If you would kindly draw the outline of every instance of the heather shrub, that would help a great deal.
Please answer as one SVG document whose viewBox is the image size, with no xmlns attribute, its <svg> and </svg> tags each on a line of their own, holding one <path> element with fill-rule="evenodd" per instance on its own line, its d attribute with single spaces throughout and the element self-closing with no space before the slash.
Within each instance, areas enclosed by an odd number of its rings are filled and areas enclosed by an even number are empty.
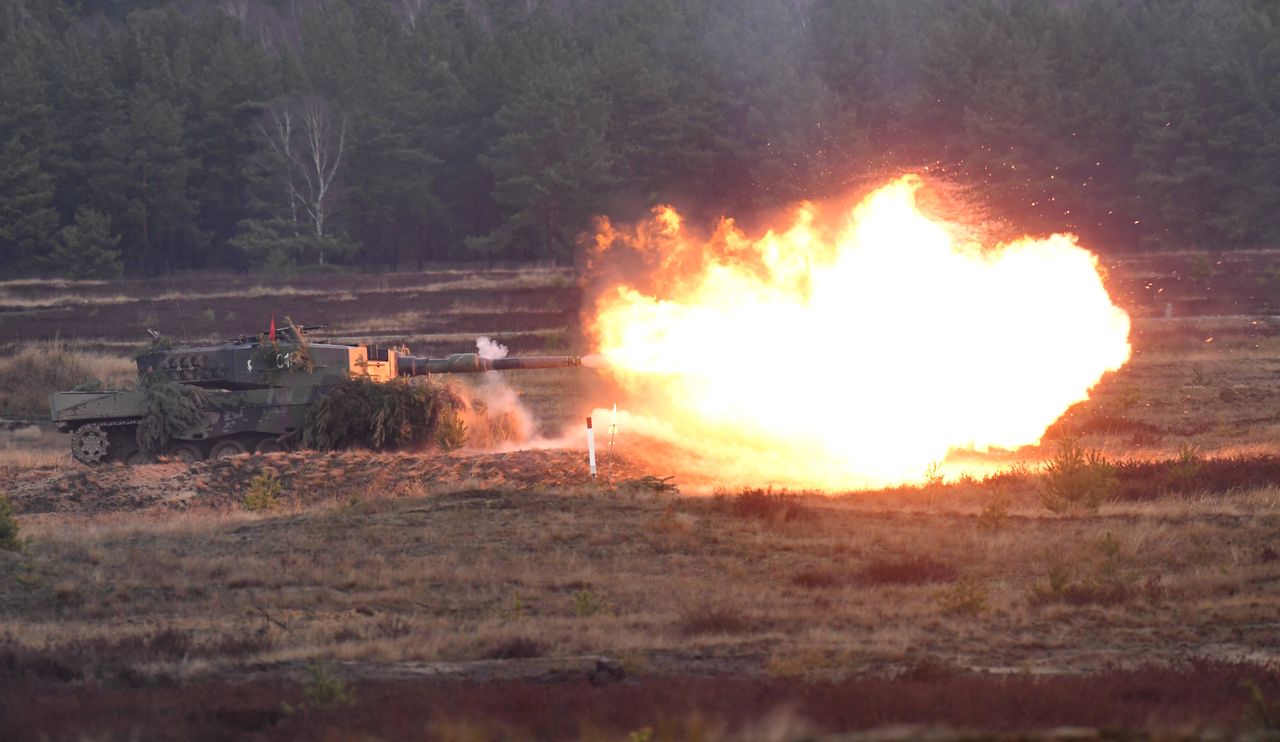
<svg viewBox="0 0 1280 742">
<path fill-rule="evenodd" d="M 841 574 L 829 569 L 820 568 L 801 571 L 792 577 L 792 582 L 798 586 L 809 589 L 827 589 L 839 587 L 847 582 Z"/>
<path fill-rule="evenodd" d="M 790 651 L 778 651 L 770 656 L 765 667 L 766 672 L 771 678 L 784 679 L 793 679 L 797 678 L 816 679 L 829 670 L 833 658 L 830 653 L 814 649 L 802 649 Z"/>
<path fill-rule="evenodd" d="M 812 521 L 817 519 L 818 513 L 799 496 L 782 491 L 776 492 L 771 487 L 766 489 L 757 488 L 744 490 L 740 493 L 728 498 L 729 510 L 737 517 L 758 519 L 771 522 Z M 721 502 L 726 501 L 721 495 Z"/>
<path fill-rule="evenodd" d="M 951 585 L 935 592 L 935 598 L 942 612 L 947 615 L 979 616 L 988 610 L 988 591 L 986 586 L 971 576 L 967 576 Z"/>
<path fill-rule="evenodd" d="M 547 646 L 541 642 L 527 637 L 519 636 L 500 642 L 488 650 L 484 656 L 488 659 L 523 659 L 540 657 L 546 654 Z"/>
<path fill-rule="evenodd" d="M 866 585 L 915 585 L 955 581 L 958 576 L 957 570 L 951 565 L 937 561 L 927 556 L 916 556 L 891 559 L 882 559 L 871 562 L 859 575 L 859 582 Z"/>
<path fill-rule="evenodd" d="M 743 633 L 752 629 L 752 623 L 740 609 L 734 606 L 722 605 L 697 605 L 689 608 L 682 613 L 677 624 L 681 633 L 688 636 Z"/>
</svg>

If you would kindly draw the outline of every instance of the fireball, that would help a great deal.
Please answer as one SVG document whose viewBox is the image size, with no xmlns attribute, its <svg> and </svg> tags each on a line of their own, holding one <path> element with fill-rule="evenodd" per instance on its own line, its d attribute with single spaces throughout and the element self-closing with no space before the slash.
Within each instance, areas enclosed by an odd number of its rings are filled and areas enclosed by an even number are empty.
<svg viewBox="0 0 1280 742">
<path fill-rule="evenodd" d="M 726 484 L 775 484 L 826 488 L 880 486 L 922 481 L 953 453 L 1037 445 L 1049 425 L 1130 357 L 1129 316 L 1111 302 L 1099 274 L 1097 258 L 1068 234 L 1022 239 L 987 247 L 965 238 L 965 226 L 925 215 L 916 205 L 921 179 L 909 175 L 876 190 L 851 209 L 825 218 L 815 204 L 800 204 L 784 226 L 751 238 L 726 218 L 706 240 L 692 237 L 673 208 L 659 207 L 650 221 L 624 231 L 602 221 L 595 243 L 605 262 L 615 250 L 641 256 L 647 269 L 642 281 L 619 281 L 600 294 L 588 329 L 632 408 L 618 426 L 671 442 L 697 459 L 697 468 Z"/>
</svg>

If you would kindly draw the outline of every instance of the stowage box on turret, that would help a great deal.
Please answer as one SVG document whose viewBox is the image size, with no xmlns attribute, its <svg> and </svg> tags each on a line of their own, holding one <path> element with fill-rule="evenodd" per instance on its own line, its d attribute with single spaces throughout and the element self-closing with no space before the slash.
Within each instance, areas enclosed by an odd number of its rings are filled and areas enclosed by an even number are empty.
<svg viewBox="0 0 1280 742">
<path fill-rule="evenodd" d="M 59 392 L 51 396 L 52 418 L 60 431 L 71 433 L 72 453 L 77 460 L 89 465 L 112 461 L 143 463 L 156 453 L 186 462 L 250 452 L 274 452 L 290 446 L 298 439 L 310 408 L 347 378 L 360 377 L 381 383 L 400 377 L 442 373 L 476 373 L 486 371 L 569 367 L 582 365 L 577 356 L 545 356 L 487 359 L 469 352 L 436 359 L 411 356 L 401 350 L 374 346 L 307 340 L 302 329 L 292 324 L 278 332 L 278 339 L 243 337 L 214 346 L 161 348 L 138 355 L 139 389 L 123 391 Z M 137 427 L 153 405 L 145 382 L 158 376 L 161 381 L 199 388 L 199 418 L 168 438 L 161 451 L 145 451 L 137 442 Z"/>
</svg>

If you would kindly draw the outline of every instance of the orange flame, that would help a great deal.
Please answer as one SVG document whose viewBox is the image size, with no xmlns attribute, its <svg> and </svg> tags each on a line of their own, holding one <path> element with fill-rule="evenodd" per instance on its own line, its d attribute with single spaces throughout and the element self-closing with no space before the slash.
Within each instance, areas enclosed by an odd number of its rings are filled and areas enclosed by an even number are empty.
<svg viewBox="0 0 1280 742">
<path fill-rule="evenodd" d="M 1068 235 L 1022 239 L 990 249 L 958 242 L 961 226 L 926 217 L 915 206 L 920 179 L 909 175 L 875 191 L 835 224 L 820 224 L 816 205 L 800 204 L 787 228 L 751 240 L 726 218 L 707 242 L 688 237 L 679 214 L 667 207 L 656 208 L 654 219 L 624 235 L 605 221 L 595 243 L 601 251 L 624 245 L 649 256 L 651 290 L 620 283 L 600 296 L 590 330 L 612 374 L 633 401 L 645 405 L 645 416 L 623 414 L 619 428 L 674 441 L 698 456 L 720 482 L 838 487 L 873 486 L 920 481 L 952 452 L 1036 445 L 1048 426 L 1089 392 L 1106 371 L 1119 369 L 1130 357 L 1129 318 L 1106 295 L 1094 256 Z"/>
</svg>

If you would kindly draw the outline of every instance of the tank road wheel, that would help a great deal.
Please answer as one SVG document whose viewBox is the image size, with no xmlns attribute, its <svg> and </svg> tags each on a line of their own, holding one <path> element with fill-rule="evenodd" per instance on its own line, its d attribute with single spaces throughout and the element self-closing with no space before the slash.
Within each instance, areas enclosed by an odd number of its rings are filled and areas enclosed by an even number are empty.
<svg viewBox="0 0 1280 742">
<path fill-rule="evenodd" d="M 213 445 L 210 451 L 209 459 L 218 459 L 241 455 L 247 453 L 247 449 L 240 441 L 233 439 L 219 441 Z"/>
<path fill-rule="evenodd" d="M 267 454 L 280 452 L 285 450 L 276 439 L 271 437 L 260 440 L 254 448 L 254 452 L 258 454 Z"/>
<path fill-rule="evenodd" d="M 99 424 L 88 424 L 78 428 L 73 432 L 71 440 L 71 447 L 74 458 L 82 463 L 89 465 L 96 465 L 105 460 L 109 452 L 110 446 L 107 434 Z"/>
<path fill-rule="evenodd" d="M 141 449 L 137 449 L 128 454 L 125 460 L 125 466 L 137 466 L 147 464 L 155 463 L 155 459 L 150 455 Z"/>
<path fill-rule="evenodd" d="M 194 463 L 203 460 L 204 456 L 203 452 L 199 447 L 192 445 L 179 445 L 167 452 L 167 456 L 172 460 L 186 464 Z"/>
</svg>

